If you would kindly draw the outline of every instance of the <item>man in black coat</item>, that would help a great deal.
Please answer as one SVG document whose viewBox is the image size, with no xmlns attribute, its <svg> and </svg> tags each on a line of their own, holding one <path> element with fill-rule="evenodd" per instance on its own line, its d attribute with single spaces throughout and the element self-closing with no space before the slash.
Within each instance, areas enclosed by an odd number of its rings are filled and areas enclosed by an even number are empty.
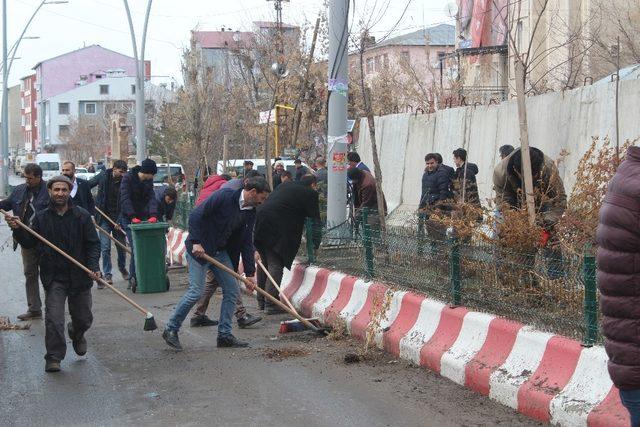
<svg viewBox="0 0 640 427">
<path fill-rule="evenodd" d="M 132 252 L 134 252 L 134 246 L 130 224 L 136 224 L 146 221 L 153 223 L 157 222 L 157 202 L 154 191 L 153 182 L 154 175 L 158 172 L 156 162 L 150 159 L 145 159 L 140 166 L 133 167 L 128 173 L 123 176 L 122 182 L 120 188 L 120 197 L 121 213 L 119 221 L 120 226 L 126 231 L 127 238 L 131 245 Z M 133 254 L 130 258 L 130 276 L 128 289 L 131 288 L 132 282 L 136 280 L 135 271 L 135 260 Z"/>
<path fill-rule="evenodd" d="M 99 269 L 100 243 L 91 216 L 85 209 L 73 205 L 70 199 L 70 193 L 73 187 L 72 182 L 64 176 L 58 176 L 50 180 L 47 184 L 51 199 L 49 207 L 37 213 L 32 223 L 32 229 L 93 272 L 90 276 L 57 252 L 37 239 L 19 226 L 14 216 L 5 215 L 7 222 L 14 231 L 14 237 L 25 247 L 38 250 L 41 280 L 45 291 L 45 322 L 46 372 L 59 372 L 60 364 L 66 354 L 65 325 L 65 303 L 67 299 L 71 321 L 66 328 L 76 353 L 81 356 L 87 353 L 87 344 L 84 334 L 90 328 L 93 319 L 91 309 L 92 302 L 91 293 L 92 282 L 101 276 Z"/>
<path fill-rule="evenodd" d="M 439 155 L 435 153 L 430 153 L 425 156 L 426 167 L 422 179 L 422 192 L 419 207 L 420 210 L 429 210 L 440 206 L 447 201 L 453 200 L 453 194 L 451 190 L 452 184 L 452 175 L 439 160 Z"/>
<path fill-rule="evenodd" d="M 62 174 L 68 178 L 72 183 L 72 189 L 70 195 L 72 201 L 75 206 L 81 207 L 87 211 L 92 215 L 95 216 L 95 203 L 91 192 L 91 188 L 89 184 L 86 180 L 79 178 L 75 176 L 75 164 L 70 161 L 65 161 L 62 166 Z"/>
<path fill-rule="evenodd" d="M 121 160 L 116 160 L 112 168 L 98 174 L 93 177 L 89 182 L 90 188 L 98 186 L 98 192 L 95 201 L 96 206 L 110 218 L 114 222 L 118 221 L 121 213 L 120 189 L 124 174 L 126 174 L 128 167 L 125 161 Z M 106 236 L 100 233 L 102 266 L 102 271 L 107 282 L 112 283 L 111 240 Z M 111 235 L 122 244 L 126 244 L 126 235 L 120 226 L 114 227 L 112 222 L 100 215 L 96 215 L 96 220 L 99 226 Z M 118 268 L 124 280 L 129 280 L 129 273 L 126 268 L 126 251 L 116 244 Z M 98 289 L 103 287 L 98 283 Z"/>
<path fill-rule="evenodd" d="M 316 176 L 306 175 L 300 181 L 279 186 L 278 190 L 274 192 L 258 210 L 255 229 L 254 242 L 256 248 L 264 265 L 277 283 L 281 281 L 284 268 L 290 268 L 299 248 L 306 218 L 312 218 L 318 226 L 320 222 L 319 199 Z M 276 298 L 280 298 L 278 292 L 268 279 L 265 273 L 259 268 L 257 274 L 258 285 Z M 277 314 L 283 312 L 280 308 L 263 298 L 258 297 L 259 307 L 266 310 L 267 314 Z M 316 231 L 315 242 L 319 247 L 320 237 Z"/>
<path fill-rule="evenodd" d="M 162 221 L 167 222 L 172 220 L 175 210 L 178 196 L 175 188 L 171 186 L 162 186 L 154 189 L 156 199 L 158 215 L 159 220 Z"/>
<path fill-rule="evenodd" d="M 40 166 L 34 163 L 30 163 L 25 166 L 23 174 L 26 182 L 16 187 L 8 199 L 0 201 L 0 208 L 6 211 L 10 211 L 29 227 L 37 213 L 47 208 L 49 204 L 49 193 L 46 188 L 46 184 L 42 177 L 43 172 Z M 21 246 L 21 252 L 23 263 L 23 269 L 26 280 L 25 284 L 28 309 L 26 313 L 17 316 L 19 320 L 38 319 L 42 317 L 42 306 L 39 289 L 39 283 L 38 254 L 36 250 Z M 14 251 L 17 247 L 17 242 L 14 241 Z"/>
</svg>

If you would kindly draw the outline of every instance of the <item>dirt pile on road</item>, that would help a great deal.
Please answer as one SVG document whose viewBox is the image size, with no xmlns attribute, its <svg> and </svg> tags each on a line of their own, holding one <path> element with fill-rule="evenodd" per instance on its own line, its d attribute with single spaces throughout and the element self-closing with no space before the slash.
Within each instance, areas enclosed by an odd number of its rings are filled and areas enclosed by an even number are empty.
<svg viewBox="0 0 640 427">
<path fill-rule="evenodd" d="M 0 316 L 0 331 L 17 330 L 26 330 L 30 329 L 31 324 L 29 323 L 19 325 L 11 323 L 8 317 L 6 317 Z"/>
<path fill-rule="evenodd" d="M 302 349 L 289 347 L 279 348 L 280 349 L 273 348 L 265 349 L 263 354 L 266 358 L 278 361 L 291 358 L 308 356 L 310 353 L 307 351 Z"/>
</svg>

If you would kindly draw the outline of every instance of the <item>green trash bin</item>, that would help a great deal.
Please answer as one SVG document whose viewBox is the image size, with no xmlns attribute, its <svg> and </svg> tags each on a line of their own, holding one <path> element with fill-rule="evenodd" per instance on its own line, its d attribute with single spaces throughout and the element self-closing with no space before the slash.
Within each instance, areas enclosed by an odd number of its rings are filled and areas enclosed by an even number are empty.
<svg viewBox="0 0 640 427">
<path fill-rule="evenodd" d="M 138 224 L 130 224 L 129 226 L 132 232 L 134 257 L 135 259 L 136 281 L 132 288 L 132 292 L 149 293 L 153 293 L 166 292 L 169 288 L 169 280 L 166 273 L 167 270 L 165 261 L 166 249 L 166 231 L 169 227 L 169 223 L 149 223 L 146 222 Z"/>
</svg>

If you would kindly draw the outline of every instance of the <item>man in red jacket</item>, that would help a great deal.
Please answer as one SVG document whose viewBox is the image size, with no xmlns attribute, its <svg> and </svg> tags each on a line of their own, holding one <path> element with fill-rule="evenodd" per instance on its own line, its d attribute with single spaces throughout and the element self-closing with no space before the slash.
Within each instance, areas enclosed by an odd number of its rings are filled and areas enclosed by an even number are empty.
<svg viewBox="0 0 640 427">
<path fill-rule="evenodd" d="M 608 368 L 612 381 L 620 391 L 621 401 L 631 414 L 631 426 L 640 426 L 640 350 L 640 267 L 638 261 L 640 254 L 640 228 L 637 223 L 640 213 L 640 147 L 632 147 L 628 149 L 625 161 L 621 164 L 609 185 L 606 197 L 600 211 L 600 219 L 597 231 L 597 281 L 601 294 L 602 327 L 605 338 L 605 348 L 609 357 Z"/>
<path fill-rule="evenodd" d="M 206 277 L 206 284 L 202 295 L 196 306 L 195 312 L 190 321 L 191 327 L 217 326 L 218 321 L 210 319 L 206 314 L 211 298 L 217 289 L 218 284 L 212 271 L 208 271 Z M 231 180 L 231 176 L 224 174 L 222 175 L 211 175 L 205 183 L 196 201 L 196 207 Z M 247 312 L 239 294 L 236 306 L 235 314 L 239 328 L 245 328 L 254 324 L 262 320 L 261 317 L 252 315 Z"/>
</svg>

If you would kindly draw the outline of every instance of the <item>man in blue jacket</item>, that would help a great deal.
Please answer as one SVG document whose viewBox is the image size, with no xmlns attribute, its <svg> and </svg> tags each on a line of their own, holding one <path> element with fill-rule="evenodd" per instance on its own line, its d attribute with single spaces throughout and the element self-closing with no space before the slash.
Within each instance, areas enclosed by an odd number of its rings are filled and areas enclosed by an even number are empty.
<svg viewBox="0 0 640 427">
<path fill-rule="evenodd" d="M 133 242 L 130 224 L 138 224 L 143 221 L 147 221 L 153 223 L 157 222 L 157 202 L 155 196 L 153 184 L 153 178 L 157 171 L 156 163 L 150 159 L 145 159 L 140 166 L 133 167 L 128 173 L 123 176 L 122 182 L 120 188 L 120 195 L 121 213 L 119 223 L 126 233 L 133 252 Z M 128 289 L 131 288 L 132 282 L 136 280 L 135 271 L 135 262 L 133 253 L 130 260 L 130 276 Z"/>
<path fill-rule="evenodd" d="M 30 226 L 37 213 L 46 209 L 49 205 L 50 197 L 45 182 L 42 178 L 43 171 L 39 165 L 30 163 L 25 166 L 23 174 L 26 182 L 18 186 L 7 199 L 0 201 L 0 208 L 6 211 L 12 211 L 13 215 L 19 217 L 22 222 Z M 39 290 L 39 279 L 38 254 L 36 250 L 27 248 L 21 245 L 21 251 L 26 282 L 26 292 L 28 308 L 27 312 L 16 317 L 20 320 L 38 319 L 42 317 L 42 305 Z M 18 245 L 14 240 L 14 251 Z"/>
<path fill-rule="evenodd" d="M 453 192 L 451 191 L 452 183 L 452 177 L 450 173 L 439 160 L 439 155 L 435 153 L 430 153 L 425 156 L 425 161 L 426 167 L 422 179 L 422 192 L 419 204 L 419 209 L 425 211 L 431 210 L 437 208 L 443 208 L 442 204 L 453 199 Z"/>
<path fill-rule="evenodd" d="M 120 190 L 123 178 L 127 171 L 128 167 L 125 161 L 121 160 L 116 160 L 111 168 L 94 176 L 88 183 L 91 188 L 98 186 L 98 192 L 95 202 L 97 207 L 109 217 L 114 222 L 118 221 L 121 213 Z M 100 234 L 102 266 L 102 271 L 107 282 L 112 284 L 111 241 L 107 236 Z M 110 221 L 100 215 L 96 215 L 96 220 L 99 226 L 111 235 L 122 244 L 126 244 L 125 233 L 120 226 L 114 227 Z M 129 280 L 129 273 L 126 268 L 126 251 L 116 244 L 118 268 L 124 280 Z M 100 289 L 104 286 L 98 283 L 98 288 Z"/>
<path fill-rule="evenodd" d="M 228 267 L 237 271 L 239 259 L 241 253 L 246 276 L 255 282 L 255 263 L 253 239 L 253 232 L 256 216 L 255 208 L 267 198 L 271 188 L 263 177 L 254 177 L 246 180 L 242 190 L 222 189 L 212 194 L 208 199 L 193 210 L 189 218 L 189 235 L 185 243 L 187 251 L 187 258 L 189 274 L 189 288 L 178 304 L 163 333 L 164 340 L 171 347 L 177 350 L 183 350 L 177 335 L 182 323 L 202 294 L 207 270 L 212 270 L 223 292 L 217 342 L 217 347 L 247 347 L 248 343 L 240 341 L 232 335 L 232 320 L 239 291 L 237 280 L 231 275 L 201 259 L 202 254 L 207 254 Z"/>
</svg>

